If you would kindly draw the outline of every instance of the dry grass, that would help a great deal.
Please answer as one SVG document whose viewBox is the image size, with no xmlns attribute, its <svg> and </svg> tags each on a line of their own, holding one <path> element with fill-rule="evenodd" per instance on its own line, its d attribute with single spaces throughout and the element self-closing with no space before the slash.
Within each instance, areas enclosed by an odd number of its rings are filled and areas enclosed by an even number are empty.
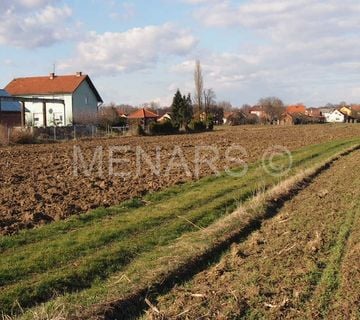
<svg viewBox="0 0 360 320">
<path fill-rule="evenodd" d="M 0 125 L 0 145 L 7 145 L 8 143 L 8 138 L 7 127 L 6 127 L 2 125 Z"/>
<path fill-rule="evenodd" d="M 40 307 L 33 311 L 29 311 L 29 317 L 34 320 L 65 320 L 69 318 L 69 314 L 66 310 L 66 308 L 64 304 L 56 303 L 50 303 L 49 304 L 40 306 Z M 13 320 L 18 319 L 18 316 L 1 315 L 1 319 L 4 320 Z M 24 312 L 21 307 L 22 306 L 18 306 L 22 312 L 23 314 Z"/>
<path fill-rule="evenodd" d="M 10 139 L 10 143 L 19 144 L 31 144 L 36 142 L 36 140 L 30 129 L 12 129 Z"/>
</svg>

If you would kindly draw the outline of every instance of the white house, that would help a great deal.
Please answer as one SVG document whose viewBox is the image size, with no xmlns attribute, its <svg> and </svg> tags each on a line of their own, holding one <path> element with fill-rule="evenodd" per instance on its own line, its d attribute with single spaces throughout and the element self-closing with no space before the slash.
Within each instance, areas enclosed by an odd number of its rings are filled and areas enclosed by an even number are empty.
<svg viewBox="0 0 360 320">
<path fill-rule="evenodd" d="M 52 73 L 48 76 L 36 77 L 17 78 L 11 81 L 5 88 L 12 96 L 31 98 L 59 99 L 64 101 L 64 104 L 60 103 L 47 103 L 44 117 L 44 105 L 40 102 L 25 102 L 25 107 L 26 111 L 25 120 L 27 124 L 38 127 L 45 126 L 66 126 L 94 117 L 103 101 L 97 90 L 88 75 L 83 75 L 80 71 L 73 75 L 64 75 L 60 76 Z"/>
<path fill-rule="evenodd" d="M 332 122 L 332 123 L 336 122 L 340 123 L 345 122 L 345 115 L 338 110 L 334 110 L 334 111 L 327 113 L 323 113 L 324 118 L 325 116 L 326 122 Z"/>
</svg>

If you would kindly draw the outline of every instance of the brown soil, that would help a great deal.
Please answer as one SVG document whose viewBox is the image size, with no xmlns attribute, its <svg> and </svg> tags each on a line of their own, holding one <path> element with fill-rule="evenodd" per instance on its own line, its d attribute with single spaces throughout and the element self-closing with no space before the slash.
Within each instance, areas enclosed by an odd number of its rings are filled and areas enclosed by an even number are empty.
<svg viewBox="0 0 360 320">
<path fill-rule="evenodd" d="M 56 220 L 65 219 L 71 215 L 81 213 L 100 206 L 108 206 L 117 204 L 124 200 L 195 178 L 185 175 L 182 167 L 172 169 L 168 175 L 164 175 L 164 170 L 172 156 L 176 145 L 182 148 L 190 170 L 192 171 L 196 145 L 209 145 L 216 146 L 220 149 L 219 169 L 223 170 L 225 149 L 234 143 L 245 147 L 248 153 L 247 161 L 253 161 L 259 158 L 267 147 L 274 145 L 283 145 L 292 150 L 308 145 L 338 139 L 360 136 L 360 125 L 316 125 L 310 126 L 280 127 L 250 126 L 224 128 L 215 132 L 192 135 L 183 135 L 156 137 L 126 137 L 114 139 L 101 139 L 54 144 L 6 147 L 0 148 L 0 234 L 11 234 L 23 228 L 29 228 Z M 95 171 L 88 177 L 81 173 L 77 177 L 73 173 L 74 146 L 79 146 L 89 165 L 96 147 L 103 146 L 103 175 L 99 176 Z M 135 146 L 140 146 L 151 158 L 155 162 L 156 147 L 160 146 L 162 172 L 161 177 L 149 173 L 149 166 L 143 161 L 139 175 L 135 174 Z M 130 159 L 129 163 L 116 164 L 115 172 L 131 172 L 128 178 L 115 177 L 108 174 L 108 154 L 110 146 L 130 146 L 130 151 L 125 154 Z M 213 170 L 204 164 L 200 171 L 200 177 L 212 174 Z"/>
<path fill-rule="evenodd" d="M 296 319 L 323 318 L 329 312 L 329 319 L 357 319 L 360 293 L 359 250 L 360 174 L 355 170 L 360 160 L 360 150 L 334 163 L 330 170 L 324 172 L 282 208 L 276 217 L 263 223 L 262 227 L 241 243 L 233 245 L 229 251 L 218 264 L 198 274 L 190 281 L 174 288 L 167 294 L 159 297 L 157 301 L 151 301 L 156 306 L 147 312 L 146 318 L 161 319 Z M 317 295 L 320 284 L 325 285 L 322 276 L 329 263 L 340 230 L 348 217 L 356 212 L 349 239 L 346 246 L 343 260 L 339 262 L 339 288 L 335 287 L 330 293 L 331 307 L 325 306 L 324 310 L 314 309 L 318 304 L 313 302 L 322 299 Z M 155 307 L 161 312 L 156 312 Z"/>
</svg>

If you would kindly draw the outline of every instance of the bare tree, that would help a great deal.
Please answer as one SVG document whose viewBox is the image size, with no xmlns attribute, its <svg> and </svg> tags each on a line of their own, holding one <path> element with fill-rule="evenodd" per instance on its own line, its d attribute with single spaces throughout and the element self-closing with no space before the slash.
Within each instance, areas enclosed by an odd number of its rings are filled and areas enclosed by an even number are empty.
<svg viewBox="0 0 360 320">
<path fill-rule="evenodd" d="M 197 107 L 197 115 L 199 118 L 202 110 L 203 100 L 203 81 L 202 70 L 201 65 L 199 60 L 197 60 L 195 66 L 194 76 L 195 86 L 195 93 L 194 97 L 195 103 Z"/>
<path fill-rule="evenodd" d="M 268 98 L 263 98 L 259 100 L 258 105 L 262 107 L 266 113 L 268 118 L 268 122 L 272 122 L 280 119 L 281 115 L 284 111 L 285 109 L 282 100 L 276 97 L 266 97 Z"/>
<path fill-rule="evenodd" d="M 205 113 L 208 113 L 211 106 L 215 104 L 216 95 L 213 89 L 205 89 L 203 93 L 204 103 L 204 104 Z"/>
<path fill-rule="evenodd" d="M 247 104 L 243 104 L 240 109 L 246 114 L 249 114 L 250 113 L 251 105 Z"/>
<path fill-rule="evenodd" d="M 221 101 L 217 103 L 218 107 L 224 108 L 222 109 L 226 112 L 231 112 L 233 109 L 233 107 L 231 103 L 227 101 Z"/>
</svg>

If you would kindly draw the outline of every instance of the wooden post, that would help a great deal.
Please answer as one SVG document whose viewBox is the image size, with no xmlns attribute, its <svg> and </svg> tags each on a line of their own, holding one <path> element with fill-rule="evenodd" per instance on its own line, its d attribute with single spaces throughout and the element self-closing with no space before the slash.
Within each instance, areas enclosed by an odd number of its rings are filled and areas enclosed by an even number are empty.
<svg viewBox="0 0 360 320">
<path fill-rule="evenodd" d="M 65 127 L 66 125 L 66 112 L 65 103 L 63 103 L 64 112 L 63 117 L 64 115 L 63 124 Z"/>
<path fill-rule="evenodd" d="M 47 127 L 47 121 L 46 106 L 46 102 L 43 102 L 43 126 L 46 127 Z"/>
<path fill-rule="evenodd" d="M 20 101 L 21 107 L 21 127 L 25 127 L 25 103 L 24 101 Z"/>
</svg>

